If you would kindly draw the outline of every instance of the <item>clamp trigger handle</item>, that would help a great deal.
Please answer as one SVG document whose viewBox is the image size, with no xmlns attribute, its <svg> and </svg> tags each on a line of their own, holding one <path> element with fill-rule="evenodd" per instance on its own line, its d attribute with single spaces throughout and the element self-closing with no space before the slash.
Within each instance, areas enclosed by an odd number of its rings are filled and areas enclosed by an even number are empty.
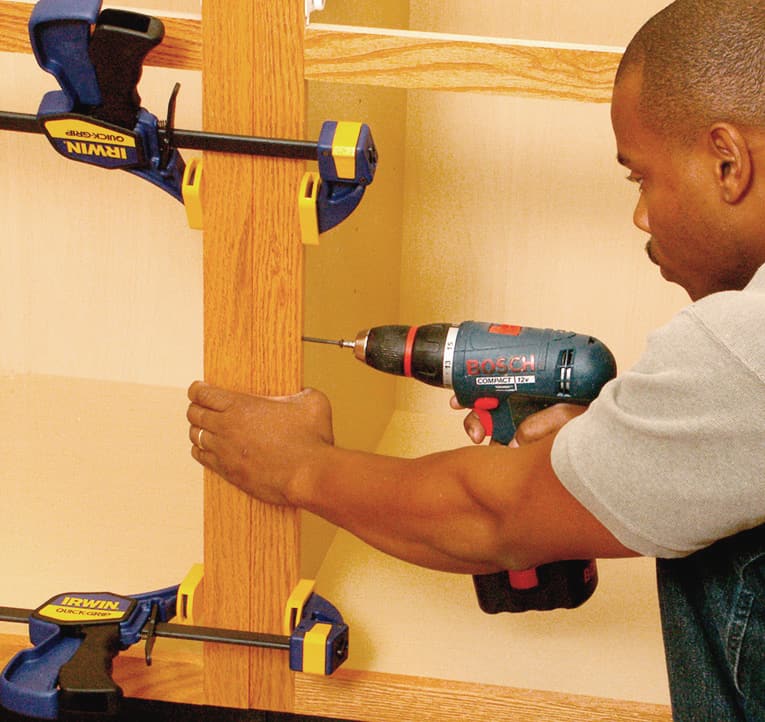
<svg viewBox="0 0 765 722">
<path fill-rule="evenodd" d="M 117 713 L 123 694 L 122 690 L 111 677 L 113 665 L 112 661 L 120 651 L 120 629 L 118 623 L 107 624 L 84 627 L 77 636 L 83 640 L 70 660 L 61 666 L 58 679 L 59 693 L 59 710 L 68 712 L 111 715 Z"/>
<path fill-rule="evenodd" d="M 88 55 L 95 69 L 102 100 L 101 105 L 92 111 L 92 116 L 126 129 L 133 130 L 136 124 L 141 101 L 137 86 L 142 74 L 144 57 L 163 40 L 165 28 L 159 19 L 138 13 L 107 8 L 99 14 L 88 48 Z"/>
</svg>

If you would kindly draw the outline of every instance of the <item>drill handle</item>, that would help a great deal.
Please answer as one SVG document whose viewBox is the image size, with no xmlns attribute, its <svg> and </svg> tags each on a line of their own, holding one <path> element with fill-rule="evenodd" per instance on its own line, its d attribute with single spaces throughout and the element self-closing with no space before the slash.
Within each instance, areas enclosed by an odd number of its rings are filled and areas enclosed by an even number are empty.
<svg viewBox="0 0 765 722">
<path fill-rule="evenodd" d="M 473 575 L 474 586 L 481 609 L 486 613 L 536 611 L 578 607 L 591 596 L 597 584 L 597 568 L 594 560 L 571 560 L 546 564 L 534 569 L 518 571 L 505 571 L 492 574 Z M 506 446 L 513 439 L 518 425 L 527 417 L 553 404 L 546 401 L 515 395 L 503 400 L 488 397 L 477 400 L 473 407 L 486 431 L 493 441 Z"/>
<path fill-rule="evenodd" d="M 494 442 L 507 446 L 513 438 L 519 425 L 529 416 L 555 403 L 519 396 L 515 394 L 504 399 L 493 397 L 488 397 L 477 399 L 473 406 L 473 410 L 477 413 L 487 435 L 491 437 Z"/>
</svg>

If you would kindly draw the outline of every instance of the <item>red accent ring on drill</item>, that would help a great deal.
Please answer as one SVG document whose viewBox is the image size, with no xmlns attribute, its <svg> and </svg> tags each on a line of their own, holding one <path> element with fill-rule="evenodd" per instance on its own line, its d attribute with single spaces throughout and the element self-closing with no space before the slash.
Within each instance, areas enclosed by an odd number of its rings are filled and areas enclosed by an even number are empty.
<svg viewBox="0 0 765 722">
<path fill-rule="evenodd" d="M 403 364 L 403 368 L 404 376 L 408 377 L 412 377 L 412 357 L 414 341 L 418 330 L 418 326 L 411 326 L 406 337 Z"/>
</svg>

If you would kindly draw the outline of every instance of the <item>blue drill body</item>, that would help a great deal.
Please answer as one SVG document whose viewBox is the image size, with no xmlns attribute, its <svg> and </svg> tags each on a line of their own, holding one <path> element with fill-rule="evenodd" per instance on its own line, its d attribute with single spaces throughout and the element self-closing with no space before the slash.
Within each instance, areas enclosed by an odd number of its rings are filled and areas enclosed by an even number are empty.
<svg viewBox="0 0 765 722">
<path fill-rule="evenodd" d="M 589 404 L 616 373 L 615 358 L 604 344 L 591 336 L 557 330 L 469 321 L 457 325 L 442 323 L 419 326 L 380 326 L 360 332 L 353 344 L 355 356 L 366 364 L 384 372 L 413 378 L 434 386 L 451 388 L 460 404 L 476 410 L 488 435 L 501 444 L 509 444 L 518 425 L 529 415 L 557 403 Z M 533 570 L 473 576 L 480 606 L 487 613 L 527 611 L 577 607 L 588 599 L 597 585 L 597 569 L 594 560 L 572 560 L 543 565 Z"/>
</svg>

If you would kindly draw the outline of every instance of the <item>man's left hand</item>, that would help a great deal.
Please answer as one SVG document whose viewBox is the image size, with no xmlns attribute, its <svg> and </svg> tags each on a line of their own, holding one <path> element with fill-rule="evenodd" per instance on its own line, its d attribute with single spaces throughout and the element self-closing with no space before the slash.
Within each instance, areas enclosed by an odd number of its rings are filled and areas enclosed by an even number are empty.
<svg viewBox="0 0 765 722">
<path fill-rule="evenodd" d="M 290 487 L 313 457 L 333 445 L 333 438 L 330 403 L 323 394 L 310 388 L 294 395 L 281 397 L 262 397 L 229 391 L 197 381 L 187 390 L 190 403 L 187 413 L 192 456 L 201 464 L 265 503 L 290 505 Z"/>
</svg>

